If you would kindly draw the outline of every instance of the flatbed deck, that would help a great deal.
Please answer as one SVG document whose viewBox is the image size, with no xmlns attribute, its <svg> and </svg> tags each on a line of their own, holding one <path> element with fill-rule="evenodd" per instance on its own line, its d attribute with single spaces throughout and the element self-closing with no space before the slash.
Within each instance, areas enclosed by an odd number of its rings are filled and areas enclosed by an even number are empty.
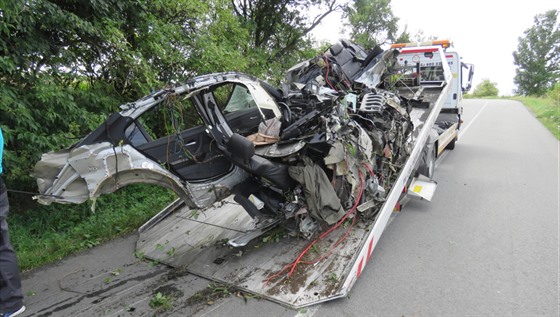
<svg viewBox="0 0 560 317">
<path fill-rule="evenodd" d="M 154 227 L 141 231 L 137 246 L 137 252 L 141 252 L 145 257 L 176 267 L 184 267 L 191 273 L 215 281 L 229 285 L 235 285 L 236 288 L 291 307 L 302 307 L 343 296 L 340 277 L 351 268 L 353 261 L 359 250 L 360 242 L 369 231 L 365 224 L 357 221 L 346 238 L 333 250 L 332 254 L 315 264 L 299 264 L 291 277 L 287 277 L 288 271 L 285 267 L 294 261 L 296 255 L 302 252 L 311 241 L 301 238 L 284 236 L 276 240 L 274 230 L 269 232 L 269 241 L 265 242 L 260 237 L 242 248 L 234 248 L 225 243 L 226 239 L 230 239 L 247 229 L 247 223 L 252 223 L 245 210 L 231 199 L 228 199 L 219 206 L 214 206 L 199 214 L 196 220 L 191 218 L 192 211 L 185 206 L 180 206 L 178 210 Z M 304 261 L 312 261 L 331 249 L 333 244 L 345 234 L 347 228 L 341 226 L 322 240 L 305 256 Z"/>
</svg>

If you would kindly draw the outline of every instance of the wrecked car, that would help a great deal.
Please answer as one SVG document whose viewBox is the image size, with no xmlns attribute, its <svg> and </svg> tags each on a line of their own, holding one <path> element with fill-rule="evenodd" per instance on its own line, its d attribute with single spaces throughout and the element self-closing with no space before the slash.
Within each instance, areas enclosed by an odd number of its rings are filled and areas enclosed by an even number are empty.
<svg viewBox="0 0 560 317">
<path fill-rule="evenodd" d="M 110 115 L 104 123 L 69 149 L 44 154 L 33 170 L 41 195 L 35 198 L 42 203 L 81 203 L 133 183 L 155 184 L 173 190 L 191 209 L 205 208 L 230 196 L 251 216 L 256 230 L 280 225 L 301 236 L 308 238 L 341 220 L 350 208 L 359 205 L 360 217 L 368 219 L 375 217 L 399 170 L 410 153 L 410 134 L 413 128 L 410 112 L 412 101 L 400 96 L 395 89 L 394 75 L 400 71 L 396 68 L 397 50 L 384 51 L 379 48 L 368 51 L 357 45 L 342 40 L 320 55 L 289 69 L 282 87 L 278 88 L 252 76 L 235 72 L 218 73 L 199 76 L 178 85 L 164 88 L 136 101 L 121 105 L 121 111 Z M 231 243 L 235 246 L 247 244 L 246 239 Z"/>
</svg>

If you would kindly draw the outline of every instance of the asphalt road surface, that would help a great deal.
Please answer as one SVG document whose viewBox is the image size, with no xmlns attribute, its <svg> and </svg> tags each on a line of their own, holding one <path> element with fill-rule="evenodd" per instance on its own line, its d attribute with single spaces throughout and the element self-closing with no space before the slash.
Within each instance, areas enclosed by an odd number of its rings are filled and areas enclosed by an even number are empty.
<svg viewBox="0 0 560 317">
<path fill-rule="evenodd" d="M 313 316 L 559 316 L 559 142 L 519 102 L 503 100 L 464 100 L 464 124 L 455 150 L 446 152 L 440 159 L 434 177 L 439 186 L 432 202 L 413 201 L 392 218 L 364 271 L 347 298 L 337 300 L 295 311 L 262 299 L 245 298 L 232 294 L 215 299 L 209 293 L 218 294 L 220 290 L 209 287 L 209 281 L 190 275 L 179 269 L 173 269 L 134 258 L 135 235 L 120 239 L 64 260 L 59 263 L 24 274 L 23 284 L 29 316 Z M 149 304 L 158 292 L 174 295 L 172 307 L 164 312 L 155 311 Z"/>
</svg>

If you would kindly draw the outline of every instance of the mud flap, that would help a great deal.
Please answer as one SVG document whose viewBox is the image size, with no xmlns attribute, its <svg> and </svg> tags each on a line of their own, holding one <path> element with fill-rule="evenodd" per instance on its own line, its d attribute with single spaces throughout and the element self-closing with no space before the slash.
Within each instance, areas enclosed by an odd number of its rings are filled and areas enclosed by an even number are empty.
<svg viewBox="0 0 560 317">
<path fill-rule="evenodd" d="M 419 177 L 413 179 L 409 187 L 408 193 L 410 197 L 422 200 L 423 199 L 428 200 L 426 201 L 431 201 L 435 192 L 438 183 L 434 181 L 422 176 Z"/>
</svg>

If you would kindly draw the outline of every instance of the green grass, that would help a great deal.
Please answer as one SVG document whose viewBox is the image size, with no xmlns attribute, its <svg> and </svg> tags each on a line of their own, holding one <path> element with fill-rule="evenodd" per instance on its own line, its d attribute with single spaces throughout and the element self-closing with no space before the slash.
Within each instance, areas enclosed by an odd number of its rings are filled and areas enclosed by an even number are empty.
<svg viewBox="0 0 560 317">
<path fill-rule="evenodd" d="M 75 253 L 95 246 L 99 244 L 127 234 L 133 231 L 175 199 L 175 194 L 166 189 L 152 185 L 131 185 L 119 190 L 115 193 L 101 196 L 97 201 L 95 211 L 91 212 L 91 202 L 75 205 L 69 205 L 53 204 L 49 206 L 35 205 L 31 207 L 27 206 L 25 211 L 11 209 L 8 221 L 10 232 L 10 238 L 17 254 L 21 271 L 29 270 L 61 259 Z M 11 200 L 22 199 L 18 195 L 14 195 L 9 197 L 11 205 L 16 208 L 21 208 L 21 203 Z"/>
<path fill-rule="evenodd" d="M 514 97 L 510 99 L 517 100 L 521 102 L 534 113 L 537 119 L 560 141 L 560 101 L 549 98 L 527 97 Z"/>
<path fill-rule="evenodd" d="M 164 295 L 160 292 L 154 294 L 153 298 L 150 300 L 149 305 L 151 308 L 155 309 L 159 312 L 161 312 L 169 309 L 173 307 L 173 297 Z"/>
</svg>

